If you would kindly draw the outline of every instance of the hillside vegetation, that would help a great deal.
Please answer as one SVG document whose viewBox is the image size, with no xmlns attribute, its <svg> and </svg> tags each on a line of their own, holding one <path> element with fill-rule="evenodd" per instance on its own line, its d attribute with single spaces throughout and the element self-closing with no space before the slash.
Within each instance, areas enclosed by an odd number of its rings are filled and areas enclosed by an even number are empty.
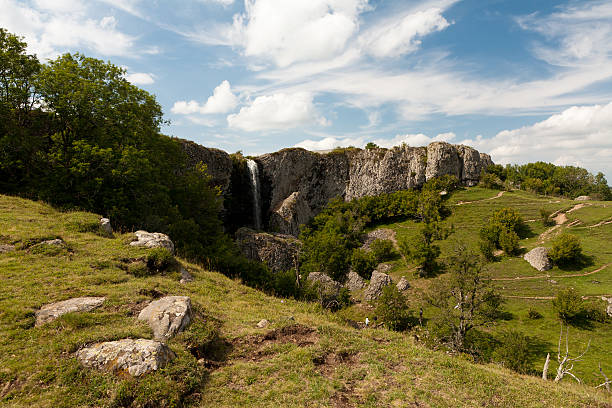
<svg viewBox="0 0 612 408">
<path fill-rule="evenodd" d="M 15 250 L 0 255 L 0 398 L 0 404 L 7 407 L 150 406 L 308 406 L 562 406 L 604 407 L 612 405 L 612 398 L 601 391 L 567 382 L 559 385 L 520 375 L 494 365 L 476 365 L 466 359 L 431 350 L 415 343 L 411 335 L 371 328 L 360 330 L 347 326 L 339 315 L 323 311 L 317 304 L 270 297 L 230 279 L 179 259 L 196 278 L 192 283 L 180 284 L 176 273 L 138 277 L 127 272 L 122 264 L 124 260 L 146 256 L 149 250 L 127 246 L 131 234 L 117 234 L 112 238 L 100 236 L 96 228 L 99 216 L 82 212 L 60 212 L 45 204 L 7 196 L 0 196 L 0 238 L 3 244 L 15 245 Z M 200 360 L 187 351 L 189 343 L 181 335 L 168 343 L 178 356 L 168 367 L 136 380 L 81 368 L 73 357 L 76 350 L 90 343 L 129 337 L 151 338 L 150 328 L 136 320 L 135 315 L 150 300 L 163 294 L 189 295 L 199 311 L 198 319 L 213 327 Z M 34 327 L 34 312 L 47 303 L 84 295 L 105 296 L 107 300 L 101 308 L 88 313 L 72 313 L 44 326 Z M 35 251 L 32 244 L 41 240 L 59 237 L 67 244 L 60 250 Z M 256 322 L 265 318 L 273 323 L 266 329 L 256 329 Z"/>
</svg>

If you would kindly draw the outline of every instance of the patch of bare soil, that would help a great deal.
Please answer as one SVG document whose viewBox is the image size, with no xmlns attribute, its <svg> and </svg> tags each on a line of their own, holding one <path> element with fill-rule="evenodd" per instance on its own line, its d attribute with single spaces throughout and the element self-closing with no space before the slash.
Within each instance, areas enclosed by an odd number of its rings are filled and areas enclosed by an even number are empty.
<svg viewBox="0 0 612 408">
<path fill-rule="evenodd" d="M 329 353 L 312 358 L 318 372 L 325 377 L 331 380 L 335 371 L 341 366 L 353 366 L 358 365 L 360 360 L 358 354 L 350 353 L 346 351 L 342 351 L 337 353 Z M 355 406 L 350 402 L 350 398 L 354 393 L 354 389 L 355 385 L 353 381 L 348 381 L 347 383 L 343 384 L 341 388 L 332 395 L 330 399 L 331 406 L 339 408 L 346 408 Z"/>
<path fill-rule="evenodd" d="M 497 199 L 503 196 L 505 192 L 506 191 L 500 191 L 496 196 L 480 200 L 470 201 L 460 201 L 455 204 L 457 205 L 462 205 L 485 201 Z"/>
<path fill-rule="evenodd" d="M 232 345 L 234 349 L 233 358 L 252 361 L 259 361 L 272 356 L 265 348 L 268 344 L 279 343 L 291 343 L 295 344 L 299 347 L 304 347 L 313 345 L 318 341 L 319 337 L 315 329 L 299 324 L 295 324 L 272 330 L 264 334 L 259 334 L 242 337 L 233 340 Z"/>
</svg>

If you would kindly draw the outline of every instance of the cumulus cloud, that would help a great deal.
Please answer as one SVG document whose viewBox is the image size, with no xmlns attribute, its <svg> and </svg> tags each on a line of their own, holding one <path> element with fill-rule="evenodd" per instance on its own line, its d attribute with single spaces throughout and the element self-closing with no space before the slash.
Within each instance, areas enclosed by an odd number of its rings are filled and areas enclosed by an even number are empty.
<svg viewBox="0 0 612 408">
<path fill-rule="evenodd" d="M 175 103 L 171 110 L 174 114 L 191 114 L 195 113 L 208 114 L 226 113 L 234 109 L 238 103 L 238 97 L 232 92 L 230 83 L 225 79 L 221 84 L 214 89 L 213 93 L 203 105 L 194 100 L 188 101 L 179 101 Z"/>
<path fill-rule="evenodd" d="M 391 20 L 377 26 L 363 34 L 360 38 L 361 47 L 368 53 L 377 57 L 395 57 L 413 52 L 417 50 L 421 44 L 421 38 L 433 32 L 440 31 L 448 27 L 450 24 L 442 15 L 442 9 L 438 8 L 432 8 L 425 10 L 403 16 L 403 17 Z"/>
<path fill-rule="evenodd" d="M 300 93 L 288 94 L 281 93 L 257 97 L 251 104 L 240 109 L 239 113 L 227 116 L 228 127 L 249 131 L 284 130 L 299 126 L 316 124 L 321 125 L 327 125 L 328 121 L 318 113 L 314 105 L 312 93 L 301 92 Z"/>
<path fill-rule="evenodd" d="M 474 139 L 467 139 L 461 142 L 470 145 L 482 151 L 490 153 L 494 161 L 500 163 L 523 163 L 533 161 L 546 161 L 561 165 L 575 165 L 584 167 L 594 172 L 601 171 L 612 177 L 612 102 L 605 105 L 577 106 L 571 107 L 540 122 L 514 130 L 505 130 L 500 132 L 492 138 L 478 137 Z"/>
<path fill-rule="evenodd" d="M 368 138 L 367 136 L 351 137 L 339 137 L 329 136 L 319 140 L 313 140 L 307 139 L 295 145 L 295 147 L 300 147 L 309 150 L 330 150 L 339 147 L 345 147 L 352 146 L 361 148 L 365 147 L 367 143 L 372 142 L 381 147 L 389 148 L 406 144 L 410 146 L 425 146 L 432 142 L 439 141 L 452 142 L 456 137 L 455 133 L 450 132 L 431 137 L 421 134 L 409 134 L 397 135 L 391 139 L 381 138 Z"/>
<path fill-rule="evenodd" d="M 37 54 L 41 58 L 52 58 L 57 56 L 68 48 L 88 48 L 100 54 L 110 56 L 133 56 L 137 53 L 135 49 L 135 38 L 121 32 L 117 27 L 117 20 L 112 16 L 107 16 L 100 18 L 88 18 L 85 12 L 86 4 L 77 0 L 35 0 L 32 8 L 14 0 L 0 0 L 0 25 L 9 31 L 25 37 L 30 52 Z"/>
<path fill-rule="evenodd" d="M 155 82 L 154 75 L 150 73 L 129 73 L 126 75 L 126 79 L 130 82 L 135 85 L 147 85 L 152 84 Z"/>
</svg>

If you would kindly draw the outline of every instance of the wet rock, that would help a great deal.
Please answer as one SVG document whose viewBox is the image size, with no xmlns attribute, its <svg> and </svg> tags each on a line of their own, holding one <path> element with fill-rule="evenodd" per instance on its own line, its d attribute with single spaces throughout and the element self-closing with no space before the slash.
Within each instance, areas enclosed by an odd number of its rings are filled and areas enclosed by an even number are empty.
<svg viewBox="0 0 612 408">
<path fill-rule="evenodd" d="M 155 340 L 166 341 L 182 331 L 192 322 L 192 314 L 190 298 L 185 296 L 167 296 L 152 302 L 142 310 L 138 316 L 138 320 L 146 321 L 153 331 Z"/>
<path fill-rule="evenodd" d="M 105 299 L 104 297 L 82 297 L 78 298 L 74 298 L 63 301 L 45 305 L 35 314 L 36 318 L 35 326 L 39 326 L 51 322 L 55 320 L 66 313 L 79 312 L 88 312 L 100 306 L 104 303 Z"/>
<path fill-rule="evenodd" d="M 364 299 L 367 301 L 373 301 L 379 298 L 382 293 L 384 287 L 392 284 L 392 280 L 387 274 L 376 271 L 374 271 L 370 280 L 370 283 L 364 294 Z"/>
<path fill-rule="evenodd" d="M 533 249 L 524 255 L 524 259 L 530 263 L 530 265 L 539 271 L 544 271 L 548 270 L 552 268 L 552 264 L 548 256 L 549 249 L 542 247 L 538 247 Z"/>
<path fill-rule="evenodd" d="M 132 376 L 137 377 L 159 369 L 165 367 L 175 356 L 173 352 L 165 345 L 158 341 L 143 339 L 123 339 L 123 340 L 100 343 L 94 345 L 80 350 L 76 353 L 76 357 L 83 366 L 113 372 L 117 374 L 128 374 Z"/>
<path fill-rule="evenodd" d="M 140 246 L 148 248 L 165 248 L 169 250 L 174 255 L 174 244 L 166 234 L 160 233 L 150 233 L 146 231 L 139 230 L 134 233 L 137 239 L 129 244 L 132 246 Z"/>
</svg>

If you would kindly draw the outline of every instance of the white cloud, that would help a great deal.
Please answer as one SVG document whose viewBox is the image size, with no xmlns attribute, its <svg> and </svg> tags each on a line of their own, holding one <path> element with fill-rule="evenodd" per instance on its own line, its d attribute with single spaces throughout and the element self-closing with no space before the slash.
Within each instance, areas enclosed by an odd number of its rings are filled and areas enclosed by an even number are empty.
<svg viewBox="0 0 612 408">
<path fill-rule="evenodd" d="M 147 85 L 152 84 L 155 82 L 154 75 L 150 73 L 131 73 L 126 75 L 126 79 L 130 82 L 135 85 Z"/>
<path fill-rule="evenodd" d="M 494 161 L 501 163 L 522 163 L 534 161 L 546 161 L 558 164 L 582 166 L 594 172 L 602 171 L 612 177 L 612 102 L 606 105 L 576 106 L 569 108 L 558 114 L 553 115 L 543 121 L 517 129 L 502 131 L 492 138 L 487 139 L 480 137 L 462 141 L 462 143 L 470 145 L 482 151 L 490 153 Z"/>
<path fill-rule="evenodd" d="M 316 124 L 325 126 L 329 123 L 325 118 L 319 115 L 313 103 L 313 97 L 311 93 L 300 92 L 302 93 L 288 94 L 281 93 L 257 97 L 251 104 L 240 109 L 239 113 L 230 115 L 227 118 L 229 127 L 249 131 L 284 130 L 303 125 L 307 125 Z"/>
<path fill-rule="evenodd" d="M 171 110 L 174 114 L 191 114 L 195 113 L 208 114 L 226 113 L 234 109 L 238 103 L 238 97 L 232 92 L 230 83 L 225 79 L 221 84 L 214 89 L 213 93 L 203 105 L 194 100 L 188 101 L 179 101 L 175 103 Z"/>
<path fill-rule="evenodd" d="M 413 52 L 417 50 L 421 44 L 421 38 L 433 32 L 443 30 L 451 24 L 441 15 L 443 10 L 439 8 L 431 8 L 426 10 L 406 15 L 386 22 L 377 26 L 361 35 L 359 40 L 362 48 L 371 55 L 378 57 L 395 57 Z"/>
<path fill-rule="evenodd" d="M 63 0 L 59 1 L 43 0 L 36 0 L 33 7 L 28 7 L 14 0 L 0 0 L 0 25 L 9 31 L 25 37 L 29 51 L 35 53 L 41 58 L 52 58 L 70 49 L 88 48 L 100 54 L 109 56 L 113 55 L 132 56 L 136 55 L 135 44 L 136 38 L 123 33 L 117 29 L 117 20 L 112 16 L 107 16 L 100 18 L 88 18 L 86 12 L 86 3 L 76 0 Z"/>
<path fill-rule="evenodd" d="M 361 148 L 365 147 L 367 143 L 372 142 L 381 147 L 390 148 L 394 146 L 398 146 L 404 144 L 411 146 L 425 146 L 434 141 L 441 141 L 452 142 L 455 138 L 455 133 L 444 133 L 433 137 L 429 137 L 423 134 L 411 134 L 397 135 L 393 138 L 389 139 L 383 138 L 368 138 L 367 136 L 351 137 L 339 137 L 329 136 L 319 140 L 313 140 L 307 139 L 295 145 L 295 147 L 301 147 L 310 150 L 329 150 L 338 147 L 347 147 L 352 146 Z"/>
</svg>

